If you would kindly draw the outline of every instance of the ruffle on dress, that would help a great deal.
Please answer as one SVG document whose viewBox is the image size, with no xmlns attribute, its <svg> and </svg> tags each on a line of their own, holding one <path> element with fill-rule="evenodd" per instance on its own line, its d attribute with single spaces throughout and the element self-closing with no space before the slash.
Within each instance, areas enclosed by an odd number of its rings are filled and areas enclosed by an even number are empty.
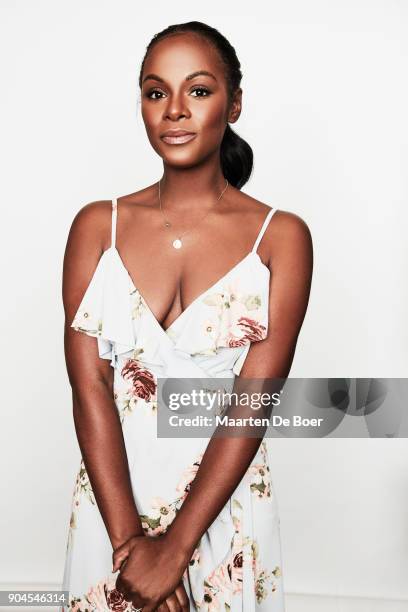
<svg viewBox="0 0 408 612">
<path fill-rule="evenodd" d="M 173 350 L 173 358 L 179 353 L 181 357 L 207 356 L 212 356 L 211 365 L 213 371 L 217 372 L 217 361 L 213 356 L 221 354 L 222 369 L 238 376 L 252 342 L 266 338 L 268 330 L 268 295 L 260 293 L 259 283 L 255 283 L 254 289 L 251 293 L 250 273 L 246 276 L 237 271 L 236 279 L 226 276 L 225 280 L 204 293 L 179 316 L 167 331 L 162 328 L 135 286 L 116 249 L 110 246 L 102 255 L 71 324 L 73 328 L 97 339 L 99 357 L 109 359 L 112 367 L 116 365 L 117 357 L 128 354 L 164 376 L 168 359 L 168 350 Z M 247 277 L 245 291 L 238 283 Z"/>
<path fill-rule="evenodd" d="M 147 329 L 146 319 L 142 302 L 138 310 L 136 303 L 137 296 L 128 274 L 114 254 L 114 249 L 110 248 L 103 253 L 82 299 L 71 325 L 76 330 L 97 338 L 99 357 L 110 360 L 111 366 L 115 367 L 117 356 L 141 350 L 140 359 L 152 365 L 162 365 L 162 360 L 159 356 L 160 349 L 159 341 L 151 331 Z"/>
</svg>

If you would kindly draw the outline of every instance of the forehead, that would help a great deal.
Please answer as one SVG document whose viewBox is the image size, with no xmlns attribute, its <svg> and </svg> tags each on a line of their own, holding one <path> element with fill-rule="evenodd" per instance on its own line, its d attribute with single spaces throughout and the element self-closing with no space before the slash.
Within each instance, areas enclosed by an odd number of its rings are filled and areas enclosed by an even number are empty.
<svg viewBox="0 0 408 612">
<path fill-rule="evenodd" d="M 194 33 L 183 33 L 169 36 L 160 41 L 154 45 L 147 55 L 143 69 L 143 76 L 152 72 L 165 79 L 170 78 L 176 78 L 184 79 L 186 75 L 192 73 L 197 70 L 210 70 L 217 78 L 221 78 L 224 74 L 224 68 L 219 54 L 212 44 L 203 37 Z"/>
</svg>

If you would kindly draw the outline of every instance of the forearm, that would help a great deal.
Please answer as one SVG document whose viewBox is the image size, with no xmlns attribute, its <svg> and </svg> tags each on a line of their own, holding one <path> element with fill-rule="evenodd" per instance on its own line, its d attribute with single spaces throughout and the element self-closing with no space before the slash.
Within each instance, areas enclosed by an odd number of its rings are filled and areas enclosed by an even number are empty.
<svg viewBox="0 0 408 612">
<path fill-rule="evenodd" d="M 168 532 L 168 539 L 178 548 L 182 548 L 188 560 L 191 556 L 199 540 L 218 515 L 242 479 L 258 449 L 263 438 L 229 438 L 213 437 L 208 444 L 195 478 L 192 483 L 190 490 Z"/>
<path fill-rule="evenodd" d="M 182 548 L 187 558 L 191 557 L 199 540 L 221 511 L 243 478 L 258 450 L 267 428 L 265 424 L 255 426 L 252 424 L 232 427 L 219 425 L 215 431 L 205 450 L 200 466 L 192 483 L 188 494 L 169 529 L 169 539 L 174 545 Z M 250 379 L 235 378 L 234 394 L 238 398 L 248 396 L 256 397 L 260 393 L 266 393 L 266 403 L 255 410 L 252 406 L 252 402 L 246 403 L 238 401 L 231 403 L 226 412 L 229 419 L 246 419 L 250 417 L 269 418 L 273 407 L 272 396 L 280 387 L 279 379 Z"/>
<path fill-rule="evenodd" d="M 73 414 L 76 432 L 83 459 L 96 502 L 106 527 L 113 548 L 116 548 L 133 535 L 140 535 L 144 534 L 132 491 L 126 450 L 119 416 L 109 387 L 103 382 L 96 382 L 86 390 L 73 389 Z"/>
</svg>

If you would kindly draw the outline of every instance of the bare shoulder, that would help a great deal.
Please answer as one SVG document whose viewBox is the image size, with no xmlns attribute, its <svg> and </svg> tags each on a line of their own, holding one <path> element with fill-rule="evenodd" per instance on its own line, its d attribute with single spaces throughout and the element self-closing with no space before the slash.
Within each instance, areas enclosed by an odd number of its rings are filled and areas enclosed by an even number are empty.
<svg viewBox="0 0 408 612">
<path fill-rule="evenodd" d="M 282 209 L 277 206 L 263 202 L 243 193 L 242 203 L 250 209 L 260 219 L 264 219 L 271 209 L 276 209 L 266 229 L 261 245 L 261 249 L 266 258 L 270 262 L 278 257 L 283 253 L 285 254 L 296 251 L 302 256 L 311 256 L 312 250 L 312 238 L 310 228 L 304 219 L 295 213 Z"/>
<path fill-rule="evenodd" d="M 274 215 L 266 242 L 270 257 L 268 266 L 275 276 L 279 274 L 282 279 L 291 279 L 291 284 L 296 284 L 300 287 L 304 287 L 305 294 L 309 291 L 313 272 L 313 244 L 310 229 L 303 218 L 292 212 L 278 209 Z"/>
<path fill-rule="evenodd" d="M 296 267 L 304 267 L 310 276 L 313 264 L 313 243 L 310 228 L 304 219 L 300 216 L 290 211 L 282 210 L 278 208 L 274 214 L 271 222 L 265 237 L 266 246 L 268 250 L 270 259 L 270 263 L 275 269 L 280 266 L 290 272 Z"/>
<path fill-rule="evenodd" d="M 85 205 L 76 213 L 70 228 L 66 244 L 63 261 L 62 289 L 64 305 L 69 318 L 73 316 L 73 310 L 77 307 L 81 297 L 90 281 L 103 252 L 109 247 L 111 236 L 111 217 L 112 205 L 111 201 L 95 201 Z"/>
<path fill-rule="evenodd" d="M 101 200 L 85 204 L 76 214 L 72 222 L 68 238 L 68 245 L 72 242 L 77 243 L 81 241 L 86 241 L 91 245 L 100 245 L 101 251 L 106 250 L 110 244 L 111 232 L 112 204 L 112 200 Z"/>
<path fill-rule="evenodd" d="M 311 241 L 311 231 L 305 220 L 300 216 L 292 212 L 277 208 L 277 209 L 273 217 L 274 221 L 270 225 L 271 232 L 278 238 L 283 241 Z"/>
</svg>

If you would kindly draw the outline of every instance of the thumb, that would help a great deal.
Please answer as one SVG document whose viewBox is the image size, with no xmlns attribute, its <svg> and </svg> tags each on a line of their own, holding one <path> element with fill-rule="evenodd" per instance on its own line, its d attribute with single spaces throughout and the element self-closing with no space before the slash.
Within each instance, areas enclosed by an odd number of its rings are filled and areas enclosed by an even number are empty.
<svg viewBox="0 0 408 612">
<path fill-rule="evenodd" d="M 129 556 L 130 552 L 130 545 L 126 542 L 113 552 L 112 558 L 113 560 L 113 573 L 117 571 L 121 566 L 124 561 L 126 561 Z"/>
</svg>

